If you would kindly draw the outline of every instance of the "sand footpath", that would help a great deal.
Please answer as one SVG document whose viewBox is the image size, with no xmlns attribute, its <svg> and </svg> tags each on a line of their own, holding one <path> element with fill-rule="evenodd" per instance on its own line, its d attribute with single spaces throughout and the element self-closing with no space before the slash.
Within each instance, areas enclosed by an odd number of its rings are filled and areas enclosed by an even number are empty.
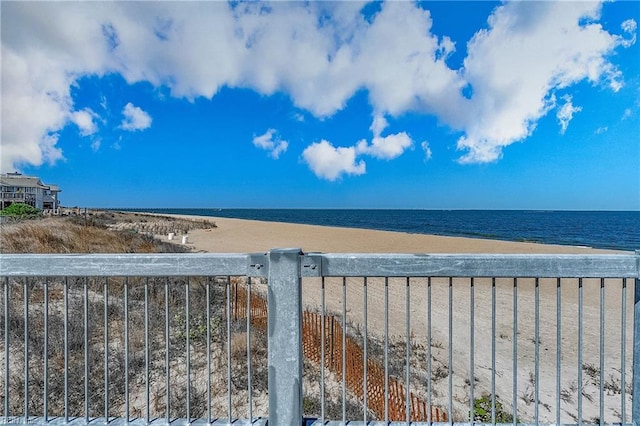
<svg viewBox="0 0 640 426">
<path fill-rule="evenodd" d="M 622 387 L 626 387 L 626 420 L 630 421 L 631 403 L 630 391 L 633 318 L 631 284 L 627 282 L 626 307 L 622 307 L 622 280 L 607 280 L 605 288 L 605 318 L 603 335 L 605 339 L 604 370 L 600 371 L 600 280 L 584 280 L 583 295 L 583 320 L 582 367 L 578 363 L 578 280 L 563 280 L 560 299 L 561 315 L 561 376 L 559 393 L 557 387 L 557 288 L 555 279 L 542 279 L 540 283 L 539 329 L 538 348 L 539 353 L 538 412 L 540 422 L 555 422 L 558 396 L 562 423 L 576 423 L 578 400 L 581 394 L 584 421 L 596 421 L 600 415 L 599 397 L 601 378 L 604 396 L 604 416 L 606 422 L 621 422 Z M 428 284 L 426 279 L 412 279 L 409 291 L 410 317 L 408 339 L 406 316 L 406 280 L 400 279 L 389 282 L 389 338 L 396 349 L 409 339 L 411 346 L 411 389 L 427 399 L 427 377 L 431 377 L 431 401 L 446 410 L 449 396 L 449 346 L 453 354 L 452 373 L 453 413 L 455 421 L 467 419 L 469 411 L 471 348 L 471 330 L 474 335 L 473 345 L 474 397 L 478 398 L 491 393 L 492 361 L 492 297 L 490 279 L 477 279 L 474 284 L 474 325 L 471 329 L 470 279 L 454 279 L 452 288 L 453 310 L 449 311 L 449 287 L 447 279 L 434 279 L 431 283 L 431 371 L 427 371 L 427 342 Z M 501 253 L 592 254 L 617 252 L 590 248 L 438 236 L 369 230 L 207 217 L 215 221 L 217 228 L 191 230 L 188 235 L 189 245 L 196 251 L 218 253 L 264 252 L 277 247 L 296 247 L 306 252 L 401 253 Z M 518 279 L 517 296 L 518 333 L 514 333 L 514 282 L 508 278 L 496 282 L 496 353 L 495 392 L 505 411 L 511 412 L 514 398 L 514 345 L 517 350 L 517 387 L 515 396 L 519 421 L 534 420 L 536 395 L 535 364 L 535 288 L 533 280 Z M 373 341 L 384 342 L 385 316 L 385 288 L 383 279 L 370 278 L 366 285 L 368 337 Z M 349 278 L 347 282 L 347 318 L 354 333 L 364 331 L 364 279 Z M 339 314 L 342 310 L 342 279 L 327 279 L 325 296 L 327 312 Z M 319 309 L 322 296 L 319 279 L 308 279 L 303 282 L 303 301 L 306 309 Z M 621 354 L 622 334 L 621 311 L 626 308 L 626 354 Z M 621 382 L 621 362 L 625 359 L 626 383 Z M 404 379 L 403 359 L 396 374 Z M 453 340 L 449 340 L 449 315 L 451 315 Z M 582 377 L 582 391 L 579 382 L 579 370 Z M 204 219 L 200 217 L 180 216 L 184 218 Z"/>
</svg>

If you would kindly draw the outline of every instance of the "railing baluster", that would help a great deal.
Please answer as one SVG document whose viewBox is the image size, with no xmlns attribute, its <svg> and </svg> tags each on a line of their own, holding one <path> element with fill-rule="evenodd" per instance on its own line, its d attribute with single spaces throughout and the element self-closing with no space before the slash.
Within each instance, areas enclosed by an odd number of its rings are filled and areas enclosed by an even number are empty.
<svg viewBox="0 0 640 426">
<path fill-rule="evenodd" d="M 384 370 L 385 374 L 384 389 L 384 394 L 385 398 L 384 403 L 384 420 L 387 424 L 389 421 L 389 365 L 388 360 L 389 338 L 389 297 L 388 284 L 389 278 L 385 276 L 385 294 L 384 298 L 385 306 L 385 334 L 384 357 Z"/>
<path fill-rule="evenodd" d="M 605 349 L 605 341 L 604 336 L 605 328 L 605 282 L 604 278 L 601 278 L 600 283 L 600 341 L 600 371 L 599 390 L 600 426 L 604 424 L 604 387 Z"/>
<path fill-rule="evenodd" d="M 231 286 L 231 277 L 227 275 L 226 286 L 226 309 L 227 331 L 227 396 L 228 400 L 227 409 L 227 419 L 229 424 L 231 424 L 232 418 L 232 394 L 231 389 L 232 385 L 231 380 L 231 292 L 230 294 Z"/>
<path fill-rule="evenodd" d="M 206 328 L 206 336 L 207 344 L 206 342 L 207 358 L 207 423 L 209 426 L 212 422 L 211 404 L 212 406 L 211 395 L 211 377 L 212 373 L 211 368 L 211 302 L 210 294 L 211 277 L 207 277 L 206 288 L 206 319 L 207 323 Z"/>
<path fill-rule="evenodd" d="M 428 276 L 427 281 L 427 399 L 428 407 L 427 420 L 430 425 L 432 422 L 431 410 L 432 404 L 431 386 L 432 368 L 431 357 L 432 335 L 432 319 L 431 300 L 432 278 Z"/>
<path fill-rule="evenodd" d="M 448 416 L 449 424 L 453 425 L 453 352 L 453 278 L 449 276 L 449 291 L 448 324 L 448 399 Z"/>
<path fill-rule="evenodd" d="M 149 330 L 149 277 L 146 277 L 144 285 L 144 317 L 145 351 L 145 395 L 146 399 L 145 416 L 145 422 L 148 424 L 150 420 L 150 353 Z"/>
<path fill-rule="evenodd" d="M 513 425 L 516 426 L 517 424 L 518 411 L 517 404 L 517 397 L 518 367 L 517 369 L 518 361 L 517 356 L 518 352 L 517 347 L 518 325 L 517 321 L 518 317 L 517 310 L 518 306 L 517 301 L 517 293 L 518 279 L 514 277 L 513 282 L 513 355 L 512 353 L 513 361 L 513 390 L 512 394 L 513 404 Z"/>
<path fill-rule="evenodd" d="M 5 276 L 4 285 L 4 348 L 5 352 L 4 357 L 4 373 L 5 378 L 4 401 L 4 410 L 5 418 L 9 418 L 10 413 L 9 408 L 9 379 L 10 375 L 9 350 L 10 341 L 9 336 L 9 325 L 10 319 L 9 315 L 10 311 L 9 306 L 9 298 L 10 294 L 9 289 L 9 278 Z"/>
<path fill-rule="evenodd" d="M 343 282 L 342 289 L 342 346 L 341 350 L 342 372 L 342 418 L 343 424 L 346 424 L 346 383 L 347 379 L 346 374 L 346 336 L 347 332 L 346 315 L 346 277 L 343 277 L 342 284 Z"/>
<path fill-rule="evenodd" d="M 48 342 L 49 338 L 48 334 L 49 324 L 49 279 L 47 278 L 44 283 L 44 287 L 43 291 L 44 295 L 44 338 L 43 357 L 44 363 L 43 382 L 43 415 L 45 422 L 48 422 L 48 400 L 49 364 L 48 366 L 49 356 Z M 8 386 L 8 382 L 5 382 L 5 386 Z"/>
<path fill-rule="evenodd" d="M 321 422 L 324 426 L 325 422 L 325 352 L 326 314 L 325 278 L 324 275 L 321 279 L 321 314 L 322 318 L 321 333 Z"/>
<path fill-rule="evenodd" d="M 367 376 L 368 372 L 367 366 L 368 362 L 368 299 L 367 277 L 364 277 L 363 286 L 363 303 L 364 329 L 363 352 L 363 420 L 365 424 L 367 424 L 368 410 L 368 394 L 367 390 L 368 380 Z"/>
<path fill-rule="evenodd" d="M 491 330 L 492 338 L 492 353 L 491 357 L 492 361 L 491 388 L 491 421 L 492 425 L 496 424 L 496 349 L 496 278 L 492 278 L 491 294 L 492 306 L 491 310 L 492 322 Z"/>
<path fill-rule="evenodd" d="M 562 342 L 561 323 L 562 319 L 561 312 L 561 279 L 557 277 L 556 284 L 557 291 L 556 300 L 556 314 L 557 318 L 556 341 L 556 424 L 560 425 L 561 389 L 561 354 Z"/>
<path fill-rule="evenodd" d="M 535 371 L 534 396 L 535 399 L 534 404 L 534 416 L 535 424 L 539 425 L 539 364 L 540 356 L 539 352 L 540 340 L 540 331 L 539 333 L 540 323 L 539 278 L 535 277 L 535 299 L 534 303 L 535 307 L 535 320 L 534 341 L 535 363 L 534 369 Z"/>
<path fill-rule="evenodd" d="M 169 304 L 169 277 L 167 277 L 165 281 L 165 372 L 166 370 L 165 376 L 166 410 L 166 420 L 167 424 L 170 424 L 170 412 L 171 408 L 170 391 L 170 327 Z"/>
<path fill-rule="evenodd" d="M 128 277 L 125 277 L 124 286 L 124 340 L 125 362 L 125 372 L 124 370 L 125 378 L 125 423 L 128 423 L 130 419 L 129 380 L 129 314 L 128 291 Z"/>
<path fill-rule="evenodd" d="M 631 415 L 632 423 L 638 424 L 640 421 L 640 365 L 640 270 L 639 275 L 635 280 L 634 291 L 634 322 L 633 349 L 632 394 L 632 411 Z M 636 251 L 637 262 L 640 264 L 640 251 Z"/>
<path fill-rule="evenodd" d="M 472 425 L 475 421 L 474 416 L 474 404 L 475 400 L 474 395 L 474 387 L 475 383 L 474 370 L 474 354 L 475 350 L 474 339 L 474 323 L 475 317 L 474 313 L 475 295 L 475 280 L 472 276 L 470 283 L 470 356 L 469 376 L 470 394 L 470 411 L 469 409 L 470 417 L 469 421 Z"/>
<path fill-rule="evenodd" d="M 83 281 L 83 307 L 84 315 L 83 313 L 84 327 L 84 376 L 85 374 L 84 383 L 84 404 L 85 422 L 89 423 L 89 325 L 88 294 L 88 279 L 86 276 Z"/>
<path fill-rule="evenodd" d="M 621 423 L 626 423 L 626 318 L 627 304 L 626 300 L 627 296 L 627 280 L 623 278 L 621 286 L 621 338 Z"/>
<path fill-rule="evenodd" d="M 406 416 L 406 420 L 407 426 L 411 419 L 410 390 L 410 351 L 411 347 L 410 324 L 410 279 L 408 276 L 406 279 L 406 292 L 405 296 L 406 300 L 406 369 L 406 385 L 405 400 Z"/>
<path fill-rule="evenodd" d="M 69 383 L 68 379 L 69 365 L 69 355 L 68 332 L 68 277 L 64 277 L 64 282 L 64 350 L 65 353 L 64 358 L 64 411 L 65 423 L 68 423 L 69 419 Z"/>
<path fill-rule="evenodd" d="M 24 277 L 24 282 L 24 379 L 24 411 L 25 423 L 29 423 L 29 351 L 29 297 L 28 278 Z"/>
<path fill-rule="evenodd" d="M 250 421 L 253 422 L 252 379 L 252 369 L 251 346 L 251 277 L 247 277 L 247 313 L 246 326 L 247 334 L 246 332 L 247 355 L 247 384 L 249 416 Z"/>
<path fill-rule="evenodd" d="M 109 423 L 109 344 L 108 311 L 109 310 L 108 303 L 108 285 L 109 281 L 108 277 L 105 277 L 103 292 L 104 323 L 104 411 L 105 423 Z"/>
<path fill-rule="evenodd" d="M 187 276 L 185 286 L 185 326 L 186 330 L 185 345 L 186 355 L 185 353 L 186 361 L 186 413 L 187 423 L 190 424 L 191 420 L 190 404 L 191 400 L 190 396 L 191 386 L 191 373 L 190 366 L 191 368 L 190 355 L 190 282 Z"/>
<path fill-rule="evenodd" d="M 582 278 L 579 278 L 578 283 L 578 357 L 578 370 L 577 374 L 578 380 L 578 393 L 577 398 L 578 408 L 578 425 L 582 426 L 582 419 L 583 415 L 582 406 L 583 400 L 582 402 L 583 384 L 582 375 L 583 363 L 582 359 L 583 337 L 583 326 L 582 322 L 583 316 L 583 282 Z"/>
</svg>

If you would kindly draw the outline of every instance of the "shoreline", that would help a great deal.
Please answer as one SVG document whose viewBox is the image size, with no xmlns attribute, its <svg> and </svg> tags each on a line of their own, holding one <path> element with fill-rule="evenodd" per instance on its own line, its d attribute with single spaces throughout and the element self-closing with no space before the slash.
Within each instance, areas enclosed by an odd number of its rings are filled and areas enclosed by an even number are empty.
<svg viewBox="0 0 640 426">
<path fill-rule="evenodd" d="M 388 209 L 203 209 L 144 209 L 140 212 L 214 218 L 233 218 L 266 222 L 375 230 L 425 235 L 479 239 L 488 239 L 494 241 L 521 242 L 631 252 L 640 248 L 640 240 L 634 231 L 636 224 L 640 226 L 640 212 L 542 211 L 519 210 L 434 210 Z"/>
<path fill-rule="evenodd" d="M 403 253 L 482 253 L 525 254 L 529 253 L 546 254 L 620 254 L 629 252 L 618 250 L 600 249 L 589 247 L 500 240 L 482 238 L 445 236 L 439 235 L 334 226 L 314 225 L 208 216 L 122 211 L 126 213 L 191 220 L 216 222 L 217 227 L 209 230 L 196 229 L 188 232 L 188 241 L 190 246 L 197 251 L 217 253 L 267 251 L 274 248 L 283 247 L 299 248 L 306 252 Z M 159 238 L 166 239 L 166 235 L 155 235 Z"/>
</svg>

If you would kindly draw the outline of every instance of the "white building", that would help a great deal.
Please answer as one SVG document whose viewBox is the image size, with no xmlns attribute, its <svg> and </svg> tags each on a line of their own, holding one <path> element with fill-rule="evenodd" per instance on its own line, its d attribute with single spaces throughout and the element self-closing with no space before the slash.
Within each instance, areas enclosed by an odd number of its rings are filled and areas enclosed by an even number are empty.
<svg viewBox="0 0 640 426">
<path fill-rule="evenodd" d="M 0 210 L 14 203 L 25 203 L 42 210 L 52 210 L 56 213 L 59 207 L 58 193 L 61 191 L 57 185 L 51 185 L 43 184 L 38 177 L 22 175 L 21 173 L 8 173 L 4 174 L 0 174 Z"/>
</svg>

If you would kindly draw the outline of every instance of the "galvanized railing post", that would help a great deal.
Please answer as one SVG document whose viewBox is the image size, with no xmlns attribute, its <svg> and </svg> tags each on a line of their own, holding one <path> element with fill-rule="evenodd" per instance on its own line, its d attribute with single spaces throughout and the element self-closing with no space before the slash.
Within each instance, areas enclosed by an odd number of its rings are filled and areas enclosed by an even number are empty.
<svg viewBox="0 0 640 426">
<path fill-rule="evenodd" d="M 268 274 L 268 367 L 269 425 L 302 425 L 302 306 L 301 291 L 301 249 L 273 249 L 268 254 L 269 269 Z"/>
<path fill-rule="evenodd" d="M 634 300 L 634 329 L 633 334 L 633 370 L 632 379 L 633 383 L 632 396 L 632 421 L 634 425 L 639 426 L 640 424 L 640 249 L 634 253 L 636 253 L 636 273 L 639 274 L 635 277 Z"/>
</svg>

